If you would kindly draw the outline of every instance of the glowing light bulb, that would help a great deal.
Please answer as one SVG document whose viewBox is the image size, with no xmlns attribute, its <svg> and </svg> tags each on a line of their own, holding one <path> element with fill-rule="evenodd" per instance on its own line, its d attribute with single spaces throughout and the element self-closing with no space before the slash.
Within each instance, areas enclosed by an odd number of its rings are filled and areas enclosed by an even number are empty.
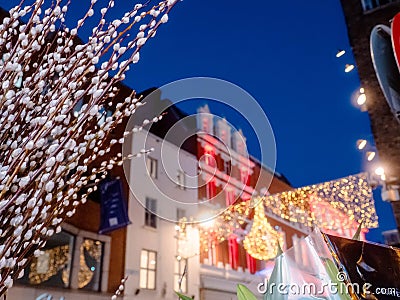
<svg viewBox="0 0 400 300">
<path fill-rule="evenodd" d="M 372 161 L 374 158 L 376 154 L 376 153 L 372 151 L 368 151 L 370 152 L 367 152 L 367 159 L 368 161 Z"/>
<path fill-rule="evenodd" d="M 364 88 L 360 88 L 359 92 L 362 94 L 365 93 L 365 89 Z"/>
<path fill-rule="evenodd" d="M 345 72 L 348 73 L 350 72 L 354 69 L 354 65 L 352 64 L 346 64 L 345 67 Z"/>
<path fill-rule="evenodd" d="M 337 59 L 338 58 L 342 56 L 347 52 L 344 50 L 339 49 L 337 53 L 336 54 Z"/>
<path fill-rule="evenodd" d="M 201 222 L 200 225 L 204 228 L 212 228 L 214 225 L 214 221 L 215 223 L 214 219 L 212 219 L 210 220 L 205 222 Z"/>
<path fill-rule="evenodd" d="M 359 95 L 357 99 L 357 104 L 361 106 L 365 104 L 366 102 L 366 95 L 363 93 Z"/>
<path fill-rule="evenodd" d="M 360 150 L 364 149 L 367 144 L 367 140 L 363 139 L 359 139 L 357 142 L 357 148 Z"/>
<path fill-rule="evenodd" d="M 378 167 L 377 169 L 376 167 L 375 173 L 376 175 L 381 176 L 385 174 L 385 172 L 383 168 L 384 167 Z"/>
</svg>

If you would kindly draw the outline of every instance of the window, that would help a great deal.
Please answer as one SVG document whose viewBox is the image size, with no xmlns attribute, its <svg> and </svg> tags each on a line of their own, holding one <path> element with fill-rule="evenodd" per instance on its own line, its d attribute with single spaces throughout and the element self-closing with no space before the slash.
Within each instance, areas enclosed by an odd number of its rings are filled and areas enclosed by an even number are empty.
<svg viewBox="0 0 400 300">
<path fill-rule="evenodd" d="M 187 259 L 184 259 L 180 257 L 177 257 L 175 261 L 174 272 L 174 289 L 175 291 L 179 291 L 181 293 L 187 293 L 187 284 L 188 286 L 187 279 Z"/>
<path fill-rule="evenodd" d="M 256 259 L 251 256 L 246 252 L 246 256 L 247 268 L 251 274 L 254 274 L 256 271 L 257 267 L 257 263 Z"/>
<path fill-rule="evenodd" d="M 226 145 L 227 145 L 227 135 L 225 130 L 221 130 L 220 134 L 220 138 L 222 142 Z"/>
<path fill-rule="evenodd" d="M 47 242 L 44 248 L 42 248 L 42 253 L 39 257 L 34 257 L 25 270 L 24 275 L 20 280 L 20 282 L 36 286 L 48 286 L 64 288 L 69 288 L 71 283 L 70 279 L 72 266 L 72 255 L 74 247 L 75 236 L 69 233 L 63 231 L 52 236 Z"/>
<path fill-rule="evenodd" d="M 146 250 L 142 250 L 141 252 L 140 265 L 140 288 L 153 290 L 156 289 L 156 277 L 157 257 L 157 253 L 154 251 Z"/>
<path fill-rule="evenodd" d="M 227 175 L 231 175 L 232 165 L 230 160 L 226 161 L 224 161 L 224 171 Z"/>
<path fill-rule="evenodd" d="M 371 10 L 378 7 L 383 6 L 390 3 L 399 2 L 399 0 L 361 0 L 363 9 L 365 11 Z"/>
<path fill-rule="evenodd" d="M 242 183 L 246 185 L 248 185 L 249 178 L 249 174 L 247 170 L 243 170 L 243 168 L 240 172 L 241 180 Z"/>
<path fill-rule="evenodd" d="M 216 195 L 216 186 L 214 181 L 212 180 L 210 181 L 206 184 L 206 195 L 207 199 L 211 199 L 215 197 Z"/>
<path fill-rule="evenodd" d="M 82 109 L 83 103 L 83 99 L 79 99 L 74 107 L 73 112 L 74 117 L 77 118 L 80 116 L 80 110 Z"/>
<path fill-rule="evenodd" d="M 156 213 L 157 209 L 157 203 L 155 199 L 147 198 L 146 199 L 145 221 L 145 225 L 153 228 L 157 228 L 157 217 L 155 213 Z"/>
<path fill-rule="evenodd" d="M 149 156 L 147 156 L 146 164 L 148 172 L 151 177 L 155 179 L 157 178 L 157 167 L 158 163 L 157 159 L 155 159 Z"/>
<path fill-rule="evenodd" d="M 216 161 L 215 161 L 213 148 L 209 145 L 206 145 L 204 153 L 205 162 L 208 166 L 215 167 L 215 165 Z"/>
<path fill-rule="evenodd" d="M 239 256 L 238 247 L 237 237 L 235 236 L 233 236 L 228 239 L 229 258 L 229 262 L 232 268 L 236 270 L 238 266 L 238 260 Z"/>
<path fill-rule="evenodd" d="M 100 126 L 104 124 L 107 118 L 107 117 L 111 117 L 113 114 L 114 113 L 110 110 L 106 109 L 103 107 L 102 106 L 99 110 L 99 113 L 101 113 L 101 117 L 98 120 L 98 125 Z"/>
<path fill-rule="evenodd" d="M 230 190 L 226 190 L 225 193 L 226 201 L 226 205 L 227 207 L 233 204 L 234 204 L 235 200 L 235 195 L 234 191 Z"/>
<path fill-rule="evenodd" d="M 79 259 L 80 267 L 78 277 L 78 288 L 80 289 L 94 291 L 100 291 L 101 287 L 100 285 L 101 281 L 102 266 L 103 254 L 103 243 L 99 241 L 85 238 L 82 243 L 80 247 L 80 255 Z"/>
<path fill-rule="evenodd" d="M 211 132 L 209 130 L 209 126 L 208 119 L 204 118 L 202 123 L 203 131 L 207 132 L 207 133 Z"/>
<path fill-rule="evenodd" d="M 14 82 L 14 86 L 18 88 L 21 88 L 22 86 L 22 80 L 23 80 L 22 76 L 19 76 L 15 78 Z"/>
<path fill-rule="evenodd" d="M 178 187 L 183 190 L 187 189 L 186 188 L 186 175 L 183 171 L 179 170 L 178 172 L 177 179 Z"/>
<path fill-rule="evenodd" d="M 33 258 L 31 262 L 25 269 L 24 276 L 18 282 L 35 286 L 42 287 L 71 288 L 99 292 L 106 292 L 108 277 L 108 272 L 103 271 L 108 269 L 109 263 L 109 254 L 105 255 L 104 252 L 109 253 L 111 237 L 80 230 L 68 224 L 63 224 L 63 230 L 50 238 L 43 249 L 41 255 Z"/>
</svg>

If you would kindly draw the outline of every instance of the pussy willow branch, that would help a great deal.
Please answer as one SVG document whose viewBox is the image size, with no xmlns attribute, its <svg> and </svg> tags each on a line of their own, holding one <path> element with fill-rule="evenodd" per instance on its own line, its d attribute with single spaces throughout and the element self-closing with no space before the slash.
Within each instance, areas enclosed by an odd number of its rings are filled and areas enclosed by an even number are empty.
<svg viewBox="0 0 400 300">
<path fill-rule="evenodd" d="M 69 1 L 57 0 L 47 8 L 44 0 L 25 6 L 22 0 L 19 5 L 10 10 L 10 16 L 3 19 L 0 25 L 0 222 L 0 296 L 4 294 L 16 278 L 21 275 L 32 254 L 38 256 L 47 239 L 61 230 L 60 225 L 64 219 L 73 215 L 80 204 L 86 202 L 88 195 L 96 189 L 96 185 L 115 165 L 121 165 L 123 160 L 146 154 L 146 150 L 124 157 L 119 153 L 113 157 L 105 159 L 106 154 L 120 150 L 125 137 L 112 138 L 110 132 L 117 127 L 143 105 L 134 92 L 124 99 L 119 99 L 118 83 L 125 78 L 125 74 L 140 58 L 139 53 L 148 40 L 152 38 L 161 24 L 168 22 L 168 14 L 178 0 L 164 0 L 152 6 L 150 0 L 145 5 L 137 4 L 120 18 L 107 21 L 107 15 L 114 5 L 114 0 L 109 0 L 102 9 L 97 0 L 91 0 L 88 8 L 74 28 L 68 28 L 65 21 L 68 17 Z M 87 41 L 81 43 L 77 36 L 87 20 L 97 16 L 98 21 Z M 111 110 L 111 116 L 107 116 L 105 110 Z M 139 124 L 137 130 L 142 129 L 144 124 Z M 21 19 L 28 20 L 24 24 Z M 157 122 L 159 117 L 151 121 Z"/>
</svg>

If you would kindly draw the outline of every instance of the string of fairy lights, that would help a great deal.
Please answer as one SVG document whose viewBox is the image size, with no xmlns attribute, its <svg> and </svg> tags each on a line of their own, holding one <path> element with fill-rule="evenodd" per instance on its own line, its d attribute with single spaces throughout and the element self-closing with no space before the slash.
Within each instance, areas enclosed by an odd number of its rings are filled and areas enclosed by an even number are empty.
<svg viewBox="0 0 400 300">
<path fill-rule="evenodd" d="M 272 259 L 276 257 L 279 246 L 284 244 L 284 237 L 282 233 L 274 229 L 267 220 L 265 214 L 263 202 L 259 202 L 255 207 L 255 212 L 252 227 L 249 233 L 243 241 L 243 245 L 248 254 L 255 258 L 259 260 L 267 260 Z"/>
<path fill-rule="evenodd" d="M 369 163 L 375 162 L 371 166 L 373 169 L 372 175 L 378 177 L 382 184 L 387 180 L 385 171 L 383 167 L 378 163 L 376 147 L 370 142 L 365 139 L 358 139 L 356 142 L 356 146 L 358 150 L 362 151 L 365 157 L 366 162 Z M 354 93 L 353 102 L 362 112 L 367 112 L 367 97 L 365 89 L 362 86 L 359 90 Z M 347 74 L 352 71 L 356 68 L 353 64 L 346 64 L 344 70 Z M 346 54 L 346 50 L 338 50 L 336 57 L 340 58 Z"/>
<path fill-rule="evenodd" d="M 278 242 L 283 242 L 281 233 L 271 226 L 266 217 L 266 212 L 277 216 L 289 222 L 310 228 L 317 227 L 327 230 L 335 230 L 337 225 L 324 218 L 325 210 L 332 210 L 344 216 L 340 225 L 342 229 L 354 229 L 354 222 L 363 222 L 365 228 L 376 228 L 378 224 L 371 187 L 368 182 L 368 176 L 365 172 L 336 180 L 308 186 L 264 197 L 255 198 L 250 201 L 245 201 L 232 205 L 214 220 L 212 226 L 199 226 L 200 244 L 200 251 L 205 252 L 216 245 L 241 232 L 246 232 L 243 245 L 247 252 L 255 258 L 265 260 L 275 257 Z M 244 229 L 252 222 L 252 227 L 248 233 Z"/>
</svg>

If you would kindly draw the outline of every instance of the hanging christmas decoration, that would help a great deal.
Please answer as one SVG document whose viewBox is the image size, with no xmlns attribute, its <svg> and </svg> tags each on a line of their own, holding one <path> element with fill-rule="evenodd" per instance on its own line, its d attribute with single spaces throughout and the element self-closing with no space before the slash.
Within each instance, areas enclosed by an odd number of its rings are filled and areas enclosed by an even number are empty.
<svg viewBox="0 0 400 300">
<path fill-rule="evenodd" d="M 255 205 L 255 210 L 253 222 L 251 229 L 249 233 L 245 238 L 243 242 L 243 245 L 248 254 L 255 258 L 259 260 L 268 260 L 273 258 L 277 256 L 278 242 L 281 246 L 284 243 L 282 235 L 272 227 L 265 216 L 265 214 L 263 202 L 259 202 L 256 207 Z"/>
</svg>

